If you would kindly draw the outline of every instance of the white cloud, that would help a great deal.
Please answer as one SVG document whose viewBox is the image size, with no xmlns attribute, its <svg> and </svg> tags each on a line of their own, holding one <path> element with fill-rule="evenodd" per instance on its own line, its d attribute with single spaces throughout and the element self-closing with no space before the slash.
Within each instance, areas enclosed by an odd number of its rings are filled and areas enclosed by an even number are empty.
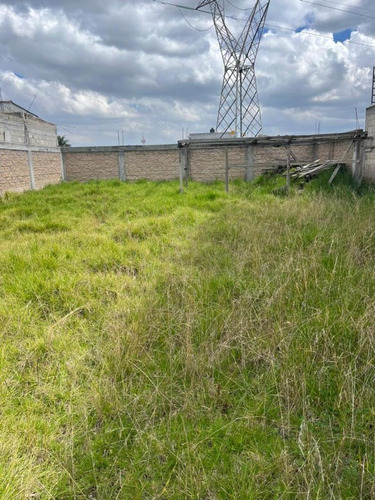
<svg viewBox="0 0 375 500">
<path fill-rule="evenodd" d="M 148 142 L 174 142 L 181 137 L 181 129 L 189 127 L 190 132 L 208 130 L 215 124 L 223 71 L 221 58 L 214 30 L 203 32 L 196 31 L 186 23 L 177 9 L 146 0 L 109 0 L 105 3 L 97 1 L 17 0 L 0 0 L 0 71 L 3 95 L 27 107 L 37 93 L 33 111 L 42 117 L 66 127 L 69 132 L 63 132 L 73 144 L 116 144 L 118 130 L 124 130 L 127 142 L 139 143 L 144 132 Z M 265 133 L 313 133 L 318 120 L 325 132 L 353 128 L 354 107 L 358 107 L 361 117 L 369 101 L 372 69 L 375 52 L 375 33 L 373 21 L 367 18 L 312 5 L 298 0 L 272 0 L 267 21 L 269 25 L 286 27 L 292 31 L 274 28 L 263 37 L 256 67 Z M 186 11 L 187 21 L 200 29 L 210 25 L 210 16 Z M 332 34 L 348 28 L 353 30 L 350 41 L 360 44 L 336 43 Z M 371 9 L 372 0 L 351 0 L 351 4 L 363 9 Z M 237 10 L 228 3 L 228 14 L 244 18 L 249 12 Z M 247 8 L 253 4 L 250 0 L 232 0 L 238 8 Z M 309 33 L 293 31 L 304 26 L 309 26 Z M 195 7 L 198 1 L 186 0 L 186 4 Z M 233 30 L 240 29 L 239 22 L 233 21 Z M 375 15 L 366 10 L 357 10 L 363 14 Z"/>
</svg>

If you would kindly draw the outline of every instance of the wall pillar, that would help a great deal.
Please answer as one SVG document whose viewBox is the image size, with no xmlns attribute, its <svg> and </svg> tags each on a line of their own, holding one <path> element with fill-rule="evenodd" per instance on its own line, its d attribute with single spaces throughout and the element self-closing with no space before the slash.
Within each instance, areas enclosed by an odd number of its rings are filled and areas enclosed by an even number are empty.
<svg viewBox="0 0 375 500">
<path fill-rule="evenodd" d="M 64 158 L 62 150 L 60 149 L 61 167 L 61 175 L 62 181 L 66 181 L 66 175 L 64 162 Z"/>
<path fill-rule="evenodd" d="M 119 177 L 122 182 L 124 182 L 126 181 L 125 162 L 125 154 L 124 150 L 120 150 L 119 153 L 118 162 L 119 160 Z"/>
<path fill-rule="evenodd" d="M 27 151 L 28 155 L 28 162 L 30 178 L 30 186 L 31 190 L 35 190 L 35 183 L 34 168 L 32 152 L 30 148 L 29 147 Z"/>
<path fill-rule="evenodd" d="M 254 148 L 250 146 L 246 148 L 246 162 L 245 179 L 248 183 L 254 179 Z"/>
<path fill-rule="evenodd" d="M 183 192 L 183 185 L 187 186 L 189 175 L 189 149 L 188 145 L 184 144 L 180 149 L 179 151 L 180 173 L 180 191 Z"/>
<path fill-rule="evenodd" d="M 363 175 L 364 180 L 371 182 L 375 182 L 375 104 L 366 109 L 366 130 L 368 133 L 368 138 L 365 145 L 365 161 Z"/>
</svg>

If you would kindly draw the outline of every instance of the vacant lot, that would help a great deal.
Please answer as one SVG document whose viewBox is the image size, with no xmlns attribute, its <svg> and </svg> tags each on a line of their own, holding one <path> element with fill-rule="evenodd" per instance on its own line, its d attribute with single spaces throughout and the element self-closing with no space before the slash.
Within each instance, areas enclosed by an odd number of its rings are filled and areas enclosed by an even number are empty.
<svg viewBox="0 0 375 500">
<path fill-rule="evenodd" d="M 148 183 L 122 184 L 115 182 L 64 185 L 39 192 L 5 196 L 0 202 L 0 499 L 178 499 L 375 498 L 375 195 L 369 189 L 357 194 L 342 176 L 331 189 L 322 180 L 287 198 L 273 191 L 283 180 L 233 184 L 228 198 L 222 184 L 192 185 L 180 196 L 177 183 Z"/>
</svg>

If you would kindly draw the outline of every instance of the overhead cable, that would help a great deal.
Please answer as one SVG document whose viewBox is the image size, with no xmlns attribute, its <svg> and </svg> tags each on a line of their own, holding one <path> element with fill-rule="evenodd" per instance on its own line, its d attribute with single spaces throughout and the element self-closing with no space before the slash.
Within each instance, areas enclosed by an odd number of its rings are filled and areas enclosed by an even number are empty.
<svg viewBox="0 0 375 500">
<path fill-rule="evenodd" d="M 178 9 L 181 15 L 188 25 L 196 31 L 201 32 L 203 32 L 211 30 L 213 28 L 214 24 L 213 23 L 210 27 L 202 29 L 196 27 L 191 24 L 184 14 L 180 6 L 178 6 Z"/>
<path fill-rule="evenodd" d="M 341 3 L 329 0 L 323 0 L 327 3 L 334 5 L 338 5 L 346 7 L 353 7 L 357 9 L 357 10 L 361 10 L 367 12 L 374 12 L 375 14 L 375 10 L 367 8 L 357 6 L 353 4 L 347 3 Z"/>
<path fill-rule="evenodd" d="M 334 7 L 327 5 L 309 1 L 310 0 L 300 0 L 301 2 L 306 3 L 313 5 L 322 7 L 337 11 L 351 14 L 366 18 L 373 19 L 375 19 L 375 16 L 371 16 L 369 15 L 356 12 L 348 10 L 341 9 L 336 7 Z"/>
<path fill-rule="evenodd" d="M 168 2 L 161 0 L 153 0 L 154 2 L 170 6 L 177 7 L 180 9 L 184 9 L 191 10 L 196 12 L 196 9 L 189 7 Z M 301 32 L 309 36 L 313 36 L 321 38 L 326 38 L 332 40 L 332 35 L 327 35 L 321 34 L 305 29 Z M 277 25 L 266 23 L 265 26 L 266 28 L 270 28 L 288 31 L 290 32 L 297 33 L 295 29 Z M 375 48 L 375 45 L 359 42 L 348 40 L 344 41 L 348 44 L 362 46 L 366 47 Z M 232 16 L 225 16 L 228 18 L 232 19 L 236 21 L 245 21 L 247 20 L 239 18 Z M 211 12 L 203 10 L 198 11 L 211 15 Z M 209 28 L 201 31 L 206 31 L 212 28 Z M 194 27 L 198 32 L 200 30 Z"/>
<path fill-rule="evenodd" d="M 229 0 L 226 1 L 233 7 L 238 10 L 243 11 L 248 11 L 252 9 L 250 8 L 243 8 L 239 7 L 234 4 Z"/>
</svg>

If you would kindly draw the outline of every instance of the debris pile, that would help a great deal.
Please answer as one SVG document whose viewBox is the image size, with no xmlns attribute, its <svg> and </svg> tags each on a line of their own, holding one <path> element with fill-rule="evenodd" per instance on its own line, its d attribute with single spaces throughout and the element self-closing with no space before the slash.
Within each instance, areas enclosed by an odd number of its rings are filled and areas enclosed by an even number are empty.
<svg viewBox="0 0 375 500">
<path fill-rule="evenodd" d="M 338 162 L 333 160 L 327 160 L 325 161 L 317 160 L 301 167 L 296 167 L 294 172 L 293 172 L 290 177 L 299 179 L 306 178 L 306 180 L 312 177 L 320 172 L 324 170 L 330 169 L 333 165 L 338 165 Z"/>
</svg>

